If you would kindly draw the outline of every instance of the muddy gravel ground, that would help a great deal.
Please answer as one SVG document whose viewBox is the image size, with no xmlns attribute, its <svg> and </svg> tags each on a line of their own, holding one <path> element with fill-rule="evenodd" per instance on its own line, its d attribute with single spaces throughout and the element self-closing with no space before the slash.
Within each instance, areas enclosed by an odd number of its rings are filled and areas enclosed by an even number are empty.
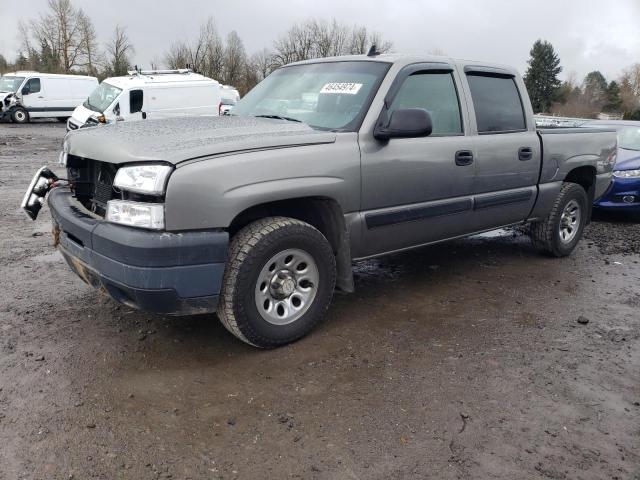
<svg viewBox="0 0 640 480">
<path fill-rule="evenodd" d="M 71 273 L 52 246 L 47 209 L 33 223 L 17 207 L 34 170 L 45 163 L 55 168 L 64 125 L 45 122 L 23 126 L 0 124 L 0 479 L 209 479 L 213 478 L 415 479 L 640 479 L 640 218 L 598 215 L 574 255 L 560 260 L 539 256 L 522 235 L 501 232 L 357 264 L 356 294 L 336 296 L 324 323 L 308 337 L 290 346 L 272 351 L 254 350 L 231 337 L 212 315 L 177 318 L 149 315 L 121 306 L 87 287 Z"/>
</svg>

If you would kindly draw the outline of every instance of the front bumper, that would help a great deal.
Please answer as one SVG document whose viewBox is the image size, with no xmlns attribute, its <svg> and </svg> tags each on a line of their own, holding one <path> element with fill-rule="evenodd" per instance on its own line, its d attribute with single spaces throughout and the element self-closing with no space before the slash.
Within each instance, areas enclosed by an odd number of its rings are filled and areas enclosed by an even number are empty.
<svg viewBox="0 0 640 480">
<path fill-rule="evenodd" d="M 595 208 L 608 209 L 640 210 L 640 178 L 624 178 L 614 177 L 612 184 L 603 197 L 594 203 Z"/>
<path fill-rule="evenodd" d="M 72 270 L 89 285 L 104 291 L 119 302 L 144 311 L 176 315 L 183 315 L 216 311 L 227 254 L 228 234 L 222 231 L 179 232 L 159 232 L 126 227 L 107 222 L 85 210 L 68 189 L 60 187 L 50 191 L 48 202 L 59 237 L 59 249 Z"/>
</svg>

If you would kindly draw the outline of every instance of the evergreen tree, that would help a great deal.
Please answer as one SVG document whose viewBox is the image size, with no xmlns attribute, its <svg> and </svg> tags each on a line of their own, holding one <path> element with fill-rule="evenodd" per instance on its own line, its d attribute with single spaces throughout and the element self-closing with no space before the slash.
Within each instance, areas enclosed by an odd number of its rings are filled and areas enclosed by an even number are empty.
<svg viewBox="0 0 640 480">
<path fill-rule="evenodd" d="M 553 46 L 548 41 L 537 40 L 534 44 L 530 52 L 529 66 L 525 75 L 524 80 L 533 106 L 534 112 L 539 113 L 548 111 L 552 103 L 556 100 L 559 88 L 561 83 L 557 76 L 562 70 L 559 57 L 555 52 Z"/>
<path fill-rule="evenodd" d="M 592 71 L 586 75 L 584 82 L 584 93 L 590 103 L 595 106 L 603 107 L 607 100 L 607 92 L 608 88 L 606 80 L 600 71 Z"/>
<path fill-rule="evenodd" d="M 620 87 L 616 81 L 611 81 L 607 88 L 607 92 L 606 95 L 607 101 L 603 109 L 607 112 L 620 112 L 622 105 L 622 100 L 620 94 Z"/>
</svg>

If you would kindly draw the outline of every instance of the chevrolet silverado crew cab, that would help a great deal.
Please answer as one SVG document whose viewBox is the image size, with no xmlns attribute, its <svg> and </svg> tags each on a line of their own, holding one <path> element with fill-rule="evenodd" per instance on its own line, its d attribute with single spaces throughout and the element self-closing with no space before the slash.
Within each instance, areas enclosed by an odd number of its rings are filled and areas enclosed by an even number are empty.
<svg viewBox="0 0 640 480">
<path fill-rule="evenodd" d="M 567 256 L 575 248 L 590 217 L 591 204 L 609 188 L 616 151 L 616 132 L 602 129 L 562 129 L 536 130 L 532 109 L 521 77 L 511 67 L 425 56 L 373 55 L 351 56 L 299 62 L 278 69 L 240 100 L 230 116 L 183 118 L 116 123 L 100 128 L 73 131 L 66 136 L 60 158 L 68 170 L 65 182 L 45 167 L 36 175 L 22 203 L 33 218 L 51 187 L 48 199 L 58 246 L 68 264 L 85 282 L 108 293 L 119 302 L 150 312 L 181 314 L 216 312 L 227 329 L 240 339 L 257 347 L 276 347 L 304 336 L 319 322 L 330 303 L 334 289 L 353 291 L 352 262 L 512 225 L 528 224 L 534 246 L 555 257 Z"/>
</svg>

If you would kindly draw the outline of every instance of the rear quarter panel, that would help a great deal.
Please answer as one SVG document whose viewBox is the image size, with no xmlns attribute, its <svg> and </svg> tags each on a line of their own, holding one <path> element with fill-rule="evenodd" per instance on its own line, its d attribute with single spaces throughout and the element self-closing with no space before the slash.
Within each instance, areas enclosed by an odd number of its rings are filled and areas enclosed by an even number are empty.
<svg viewBox="0 0 640 480">
<path fill-rule="evenodd" d="M 269 202 L 305 197 L 326 197 L 337 201 L 345 214 L 360 209 L 360 155 L 356 133 L 342 133 L 337 135 L 336 143 L 270 149 L 225 155 L 179 164 L 169 179 L 166 197 L 166 228 L 170 231 L 191 230 L 228 227 L 236 216 L 250 207 Z"/>
</svg>

